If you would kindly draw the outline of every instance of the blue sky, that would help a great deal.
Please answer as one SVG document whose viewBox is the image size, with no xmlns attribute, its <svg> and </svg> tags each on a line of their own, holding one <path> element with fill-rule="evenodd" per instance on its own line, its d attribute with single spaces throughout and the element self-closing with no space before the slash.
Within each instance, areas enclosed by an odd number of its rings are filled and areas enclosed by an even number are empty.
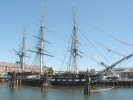
<svg viewBox="0 0 133 100">
<path fill-rule="evenodd" d="M 75 0 L 75 4 L 77 19 L 78 28 L 85 33 L 87 37 L 104 56 L 103 58 L 92 45 L 83 37 L 81 33 L 78 32 L 78 38 L 81 45 L 79 45 L 79 49 L 86 54 L 92 57 L 109 65 L 123 57 L 108 51 L 104 48 L 97 44 L 94 40 L 96 40 L 101 43 L 110 48 L 125 55 L 127 55 L 133 52 L 133 47 L 127 46 L 120 43 L 114 40 L 106 34 L 108 33 L 112 34 L 112 35 L 120 40 L 124 41 L 128 43 L 133 44 L 133 27 L 132 29 L 133 23 L 133 11 L 132 13 L 133 5 L 133 0 Z M 14 53 L 10 51 L 13 48 L 18 50 L 21 43 L 24 24 L 25 21 L 26 27 L 26 35 L 27 49 L 33 49 L 36 39 L 31 35 L 37 35 L 39 31 L 41 5 L 41 0 L 0 0 L 0 47 L 1 45 L 0 52 L 0 61 L 15 62 L 18 58 Z M 55 33 L 45 30 L 45 39 L 53 43 L 50 45 L 46 45 L 46 50 L 57 57 L 63 59 L 68 46 L 69 39 L 71 35 L 73 26 L 72 4 L 72 0 L 45 0 L 45 26 L 50 30 L 54 31 Z M 78 59 L 79 69 L 84 70 L 87 68 L 92 68 L 101 69 L 102 67 L 98 65 L 90 59 L 84 56 L 80 59 Z M 45 65 L 54 67 L 54 69 L 58 70 L 61 68 L 62 62 L 55 58 L 45 57 L 44 60 Z M 122 67 L 129 67 L 133 66 L 133 58 L 121 64 Z M 26 63 L 32 64 L 33 59 L 26 58 Z M 30 53 L 27 53 L 27 55 L 34 55 Z M 62 68 L 65 69 L 65 66 Z M 67 58 L 66 60 L 65 62 L 67 62 Z"/>
</svg>

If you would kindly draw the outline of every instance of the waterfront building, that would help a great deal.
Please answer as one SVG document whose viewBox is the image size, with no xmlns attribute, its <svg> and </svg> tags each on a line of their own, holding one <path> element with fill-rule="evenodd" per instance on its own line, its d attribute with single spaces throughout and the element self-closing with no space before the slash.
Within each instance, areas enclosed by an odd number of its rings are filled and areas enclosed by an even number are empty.
<svg viewBox="0 0 133 100">
<path fill-rule="evenodd" d="M 16 72 L 22 72 L 21 67 L 19 66 L 22 66 L 18 63 L 10 63 L 4 62 L 0 62 L 0 73 L 11 72 L 15 71 Z M 38 72 L 40 72 L 40 68 L 38 66 L 34 65 L 25 65 L 25 69 L 24 72 L 40 73 Z M 43 72 L 45 72 L 47 71 L 47 69 L 43 67 L 42 71 L 43 69 Z"/>
</svg>

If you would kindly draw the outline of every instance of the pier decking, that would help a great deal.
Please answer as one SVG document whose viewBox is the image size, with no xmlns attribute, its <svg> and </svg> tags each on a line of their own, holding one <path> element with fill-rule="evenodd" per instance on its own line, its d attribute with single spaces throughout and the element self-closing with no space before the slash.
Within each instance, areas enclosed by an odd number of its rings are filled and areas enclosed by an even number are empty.
<svg viewBox="0 0 133 100">
<path fill-rule="evenodd" d="M 107 86 L 111 86 L 121 87 L 125 87 L 129 86 L 127 87 L 131 86 L 132 88 L 133 84 L 133 80 L 117 80 L 113 81 L 100 81 L 96 83 L 96 86 L 101 86 L 99 87 Z"/>
</svg>

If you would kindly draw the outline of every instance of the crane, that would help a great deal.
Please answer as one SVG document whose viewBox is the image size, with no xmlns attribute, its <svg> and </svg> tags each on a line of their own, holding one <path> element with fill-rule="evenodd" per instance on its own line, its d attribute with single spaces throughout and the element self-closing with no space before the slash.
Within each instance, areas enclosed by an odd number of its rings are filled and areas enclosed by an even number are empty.
<svg viewBox="0 0 133 100">
<path fill-rule="evenodd" d="M 91 81 L 90 83 L 92 84 L 96 84 L 95 83 L 100 81 L 102 78 L 104 72 L 108 71 L 108 70 L 113 68 L 120 63 L 125 60 L 127 60 L 133 56 L 133 53 L 129 54 L 131 55 L 125 56 L 125 57 L 121 59 L 109 66 L 105 64 L 102 62 L 101 61 L 101 65 L 105 66 L 107 68 L 99 72 L 95 75 L 90 75 Z"/>
</svg>

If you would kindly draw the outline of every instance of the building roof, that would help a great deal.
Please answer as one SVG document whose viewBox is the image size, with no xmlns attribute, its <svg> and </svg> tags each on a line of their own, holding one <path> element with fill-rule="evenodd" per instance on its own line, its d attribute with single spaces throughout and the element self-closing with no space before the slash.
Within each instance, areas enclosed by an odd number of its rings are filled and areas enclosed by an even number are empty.
<svg viewBox="0 0 133 100">
<path fill-rule="evenodd" d="M 2 66 L 15 67 L 20 67 L 21 66 L 20 63 L 14 63 L 4 62 L 0 62 L 0 66 L 2 67 Z M 25 67 L 28 68 L 39 68 L 39 66 L 35 65 L 29 65 L 25 64 Z"/>
<path fill-rule="evenodd" d="M 133 72 L 133 68 L 129 68 L 123 71 L 121 72 Z"/>
</svg>

